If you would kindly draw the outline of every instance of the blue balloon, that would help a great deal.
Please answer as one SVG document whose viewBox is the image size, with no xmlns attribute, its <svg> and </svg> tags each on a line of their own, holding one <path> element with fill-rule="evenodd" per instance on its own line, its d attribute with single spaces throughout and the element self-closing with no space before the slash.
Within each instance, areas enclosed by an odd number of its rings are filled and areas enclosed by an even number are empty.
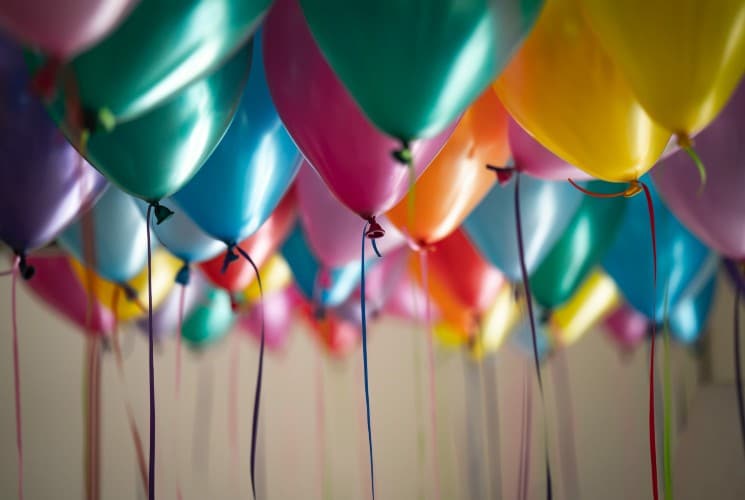
<svg viewBox="0 0 745 500">
<path fill-rule="evenodd" d="M 628 200 L 626 212 L 615 241 L 603 259 L 603 266 L 616 283 L 629 304 L 649 318 L 659 323 L 663 321 L 666 309 L 674 310 L 686 294 L 686 289 L 694 280 L 701 269 L 711 262 L 713 253 L 697 239 L 681 224 L 664 204 L 647 177 L 642 179 L 649 186 L 654 206 L 656 231 L 658 279 L 655 296 L 652 244 L 647 204 L 644 194 L 640 194 Z M 667 307 L 664 301 L 667 293 Z"/>
<path fill-rule="evenodd" d="M 584 195 L 566 182 L 549 181 L 538 179 L 525 175 L 520 176 L 520 206 L 526 266 L 529 275 L 535 270 L 562 234 L 574 215 Z M 520 267 L 514 207 L 515 183 L 516 179 L 512 178 L 506 185 L 495 185 L 487 195 L 466 219 L 463 225 L 469 237 L 481 254 L 508 277 L 511 281 L 520 282 L 522 278 Z"/>
<path fill-rule="evenodd" d="M 712 309 L 716 288 L 717 280 L 716 274 L 709 279 L 705 286 L 697 295 L 681 300 L 669 316 L 669 327 L 673 338 L 681 343 L 690 344 L 696 342 L 702 333 Z"/>
<path fill-rule="evenodd" d="M 227 243 L 234 244 L 253 234 L 270 215 L 288 189 L 299 168 L 301 156 L 279 117 L 271 99 L 264 72 L 260 35 L 256 36 L 253 51 L 253 60 L 250 75 L 235 117 L 224 137 L 211 156 L 191 181 L 173 196 L 187 214 L 210 236 Z"/>
<path fill-rule="evenodd" d="M 300 225 L 296 224 L 281 249 L 282 254 L 289 266 L 298 287 L 306 298 L 325 307 L 334 307 L 343 303 L 357 287 L 360 281 L 361 273 L 361 265 L 359 261 L 354 261 L 340 267 L 324 270 L 318 259 L 311 251 Z M 369 259 L 365 266 L 368 270 L 373 261 Z M 327 273 L 326 277 L 322 276 L 323 271 Z"/>
<path fill-rule="evenodd" d="M 534 356 L 532 335 L 529 318 L 526 313 L 516 326 L 512 336 L 512 341 L 518 351 L 533 359 Z M 536 336 L 536 344 L 539 360 L 542 361 L 550 354 L 552 348 L 550 339 L 545 326 L 540 320 L 542 313 L 542 309 L 534 304 Z"/>
<path fill-rule="evenodd" d="M 92 216 L 93 220 L 92 235 L 93 239 L 95 264 L 91 266 L 99 275 L 108 280 L 119 283 L 125 283 L 137 275 L 147 264 L 147 226 L 145 218 L 133 198 L 112 184 L 92 209 L 83 217 Z M 81 262 L 85 262 L 85 243 L 82 219 L 79 219 L 65 230 L 58 238 L 59 245 Z"/>
</svg>

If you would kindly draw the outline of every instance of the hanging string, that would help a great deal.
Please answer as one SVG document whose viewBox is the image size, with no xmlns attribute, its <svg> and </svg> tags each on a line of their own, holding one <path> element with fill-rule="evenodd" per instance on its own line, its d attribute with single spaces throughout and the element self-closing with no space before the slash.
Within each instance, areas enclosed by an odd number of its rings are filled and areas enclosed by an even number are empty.
<svg viewBox="0 0 745 500">
<path fill-rule="evenodd" d="M 375 489 L 373 447 L 371 424 L 370 399 L 369 392 L 368 367 L 367 338 L 366 298 L 365 283 L 365 241 L 369 236 L 368 228 L 372 225 L 367 221 L 364 226 L 362 234 L 361 255 L 361 280 L 360 284 L 361 294 L 360 302 L 361 306 L 361 324 L 362 338 L 363 368 L 364 388 L 366 409 L 368 440 L 370 468 L 371 489 L 372 499 L 375 500 Z"/>
<path fill-rule="evenodd" d="M 745 452 L 745 400 L 743 392 L 742 369 L 740 351 L 740 323 L 739 316 L 741 289 L 739 286 L 735 286 L 735 291 L 733 321 L 733 343 L 736 390 L 737 394 L 738 412 L 743 451 Z"/>
<path fill-rule="evenodd" d="M 478 365 L 479 387 L 479 394 L 481 401 L 480 409 L 481 409 L 480 419 L 481 429 L 484 440 L 482 443 L 482 455 L 485 471 L 484 478 L 485 476 L 486 490 L 487 498 L 495 498 L 492 491 L 491 472 L 492 467 L 491 460 L 491 449 L 489 435 L 489 429 L 487 412 L 486 383 L 484 371 L 484 362 L 482 358 L 476 362 Z M 482 336 L 479 332 L 477 342 L 482 343 Z M 483 344 L 481 347 L 483 353 Z"/>
<path fill-rule="evenodd" d="M 425 450 L 425 431 L 423 423 L 422 380 L 420 346 L 418 332 L 415 325 L 414 331 L 411 335 L 414 361 L 413 359 L 415 387 L 415 420 L 417 427 L 417 473 L 418 495 L 420 500 L 424 500 L 423 476 L 424 472 Z M 412 284 L 411 291 L 415 314 L 418 314 L 418 307 L 417 292 L 416 288 Z"/>
<path fill-rule="evenodd" d="M 360 471 L 360 477 L 363 478 L 366 470 L 365 463 L 367 457 L 366 448 L 366 423 L 364 401 L 362 398 L 354 398 L 357 400 L 358 432 L 359 459 Z M 362 360 L 359 360 L 355 365 L 353 384 L 354 394 L 357 394 L 356 390 L 358 386 L 363 384 L 363 377 Z M 370 489 L 364 487 L 363 483 L 360 482 L 362 496 L 360 498 L 371 500 Z"/>
<path fill-rule="evenodd" d="M 155 206 L 157 215 L 159 205 L 151 203 L 148 207 L 146 215 L 147 225 L 147 253 L 148 287 L 148 358 L 149 368 L 148 372 L 149 380 L 149 453 L 148 500 L 155 500 L 155 454 L 156 438 L 155 433 L 156 429 L 155 414 L 155 395 L 154 372 L 154 346 L 153 317 L 152 270 L 151 227 L 151 214 Z M 163 221 L 158 217 L 158 223 Z"/>
<path fill-rule="evenodd" d="M 707 182 L 707 174 L 705 166 L 703 162 L 693 146 L 693 141 L 687 134 L 677 134 L 677 140 L 679 147 L 685 151 L 694 163 L 698 171 L 700 179 L 700 184 L 698 194 L 700 195 L 704 188 Z"/>
<path fill-rule="evenodd" d="M 527 365 L 526 365 L 523 376 L 522 411 L 521 443 L 520 446 L 520 460 L 518 472 L 518 493 L 517 498 L 520 500 L 526 500 L 528 492 L 528 481 L 530 465 L 530 458 L 532 427 L 532 386 L 529 379 Z"/>
<path fill-rule="evenodd" d="M 667 291 L 665 297 L 665 326 L 663 332 L 663 413 L 664 417 L 663 430 L 663 460 L 664 492 L 666 500 L 672 500 L 673 496 L 672 468 L 671 453 L 671 415 L 672 407 L 670 357 L 670 331 L 668 323 L 667 304 Z"/>
<path fill-rule="evenodd" d="M 186 289 L 187 285 L 183 284 L 182 283 L 179 295 L 178 314 L 177 346 L 175 368 L 175 398 L 177 402 L 180 398 L 181 376 L 182 354 L 182 337 L 184 316 Z"/>
<path fill-rule="evenodd" d="M 211 422 L 213 406 L 214 369 L 212 358 L 208 358 L 205 353 L 201 352 L 202 357 L 195 401 L 194 422 L 192 437 L 192 464 L 193 474 L 196 478 L 201 474 L 207 484 L 209 477 L 209 466 L 211 434 L 212 427 Z"/>
<path fill-rule="evenodd" d="M 86 348 L 88 363 L 88 369 L 83 370 L 82 383 L 82 389 L 84 424 L 84 470 L 85 498 L 88 500 L 93 500 L 92 475 L 91 469 L 92 459 L 92 437 L 91 430 L 92 424 L 91 409 L 92 403 L 91 392 L 92 370 L 91 364 L 92 346 L 92 337 L 86 337 Z"/>
<path fill-rule="evenodd" d="M 100 337 L 88 337 L 87 346 L 88 369 L 84 373 L 83 381 L 85 398 L 84 402 L 86 419 L 86 499 L 97 500 L 100 496 L 100 349 Z"/>
<path fill-rule="evenodd" d="M 327 496 L 325 442 L 326 444 L 325 434 L 326 430 L 325 419 L 325 395 L 323 375 L 322 356 L 322 350 L 317 351 L 315 372 L 316 392 L 316 419 L 318 443 L 318 485 L 320 498 L 324 500 Z"/>
<path fill-rule="evenodd" d="M 18 344 L 17 309 L 17 280 L 20 269 L 21 259 L 20 255 L 14 258 L 11 277 L 12 281 L 11 289 L 12 327 L 13 372 L 14 376 L 14 394 L 15 408 L 16 430 L 17 464 L 17 477 L 18 499 L 23 500 L 24 496 L 24 483 L 23 450 L 21 398 L 19 349 Z"/>
<path fill-rule="evenodd" d="M 561 419 L 560 430 L 558 434 L 562 459 L 561 461 L 564 474 L 565 498 L 580 498 L 575 432 L 575 420 L 574 409 L 566 350 L 560 350 L 555 356 L 552 366 L 554 370 L 557 412 Z"/>
<path fill-rule="evenodd" d="M 433 475 L 435 494 L 435 499 L 439 499 L 441 494 L 440 489 L 439 458 L 439 453 L 437 439 L 437 399 L 435 369 L 433 340 L 434 334 L 432 322 L 431 307 L 431 301 L 428 294 L 425 303 L 425 314 L 426 334 L 428 354 L 428 364 L 430 407 L 431 442 L 432 450 L 432 455 Z M 419 253 L 423 289 L 428 291 L 428 267 L 427 250 L 420 250 Z"/>
<path fill-rule="evenodd" d="M 239 446 L 238 411 L 238 392 L 239 370 L 239 347 L 237 336 L 232 339 L 233 345 L 231 351 L 229 370 L 228 393 L 229 404 L 228 413 L 228 426 L 231 457 L 232 473 L 236 475 L 239 461 Z"/>
</svg>

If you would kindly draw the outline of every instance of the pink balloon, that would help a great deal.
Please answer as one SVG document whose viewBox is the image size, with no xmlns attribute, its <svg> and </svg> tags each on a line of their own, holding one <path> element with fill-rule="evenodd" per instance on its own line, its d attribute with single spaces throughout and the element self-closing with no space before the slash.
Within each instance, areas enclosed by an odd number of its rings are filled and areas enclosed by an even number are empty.
<svg viewBox="0 0 745 500">
<path fill-rule="evenodd" d="M 56 58 L 66 60 L 90 47 L 102 38 L 123 19 L 137 0 L 1 0 L 0 5 L 0 26 L 17 40 L 40 49 Z"/>
<path fill-rule="evenodd" d="M 570 178 L 574 180 L 586 180 L 592 177 L 556 156 L 525 131 L 514 119 L 510 118 L 508 128 L 508 134 L 509 144 L 515 168 L 534 177 L 549 180 L 566 180 Z"/>
<path fill-rule="evenodd" d="M 604 319 L 604 324 L 610 335 L 624 350 L 631 350 L 643 342 L 646 337 L 649 326 L 649 321 L 647 317 L 634 309 L 629 304 L 624 304 L 616 309 Z"/>
<path fill-rule="evenodd" d="M 361 223 L 359 217 L 337 200 L 317 173 L 305 160 L 296 179 L 296 192 L 301 221 L 308 242 L 314 253 L 324 265 L 330 268 L 340 267 L 360 258 Z M 377 220 L 386 230 L 385 238 L 379 239 L 378 248 L 384 255 L 405 243 L 403 235 L 383 218 Z M 366 257 L 370 258 L 374 257 L 371 245 L 366 245 Z"/>
<path fill-rule="evenodd" d="M 283 290 L 267 295 L 263 301 L 263 308 L 265 323 L 265 346 L 271 350 L 281 350 L 286 344 L 293 321 L 293 312 L 301 299 L 299 293 L 292 285 Z M 261 317 L 260 308 L 255 306 L 246 313 L 239 316 L 238 324 L 245 333 L 259 342 L 261 333 Z"/>
<path fill-rule="evenodd" d="M 264 28 L 263 51 L 266 77 L 274 103 L 282 120 L 301 151 L 318 172 L 335 196 L 354 212 L 368 220 L 393 207 L 408 191 L 408 170 L 394 159 L 391 152 L 400 148 L 400 144 L 374 127 L 362 113 L 322 56 L 308 28 L 301 10 L 296 0 L 278 0 L 267 16 Z M 413 142 L 411 146 L 417 177 L 425 169 L 444 144 L 454 128 L 455 124 L 433 138 Z"/>
<path fill-rule="evenodd" d="M 654 184 L 667 205 L 679 220 L 708 246 L 733 259 L 745 259 L 745 83 L 741 83 L 728 104 L 714 122 L 696 136 L 694 146 L 707 169 L 708 177 L 705 185 L 701 186 L 700 176 L 691 159 L 685 151 L 679 151 L 662 162 L 652 170 Z"/>
<path fill-rule="evenodd" d="M 106 335 L 112 332 L 115 324 L 115 320 L 111 311 L 94 299 L 91 307 L 90 321 L 87 320 L 88 300 L 87 293 L 77 278 L 69 263 L 68 258 L 63 252 L 57 252 L 50 254 L 41 254 L 28 257 L 28 263 L 35 268 L 35 274 L 31 279 L 25 282 L 34 294 L 45 302 L 64 317 L 86 332 L 96 335 Z"/>
</svg>

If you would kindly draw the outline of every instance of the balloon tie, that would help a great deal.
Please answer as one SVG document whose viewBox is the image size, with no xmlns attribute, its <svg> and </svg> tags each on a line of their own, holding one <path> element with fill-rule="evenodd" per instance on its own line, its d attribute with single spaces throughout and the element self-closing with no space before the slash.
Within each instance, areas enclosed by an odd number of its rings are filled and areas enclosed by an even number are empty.
<svg viewBox="0 0 745 500">
<path fill-rule="evenodd" d="M 533 309 L 532 297 L 530 288 L 529 277 L 525 260 L 525 251 L 524 247 L 520 205 L 520 176 L 519 171 L 515 176 L 515 187 L 514 204 L 518 249 L 520 265 L 531 332 L 534 362 L 539 386 L 542 406 L 545 408 L 545 401 L 537 342 L 535 315 Z M 544 417 L 543 423 L 545 458 L 545 469 L 547 493 L 547 499 L 551 500 L 553 495 L 552 486 L 552 478 L 548 448 L 548 436 L 545 419 Z"/>
<path fill-rule="evenodd" d="M 173 215 L 174 211 L 163 205 L 158 202 L 152 202 L 149 206 L 153 208 L 154 213 L 156 220 L 156 224 L 159 225 L 165 221 Z M 150 220 L 148 217 L 148 221 Z"/>
<path fill-rule="evenodd" d="M 629 181 L 628 186 L 624 191 L 613 193 L 605 193 L 590 191 L 576 183 L 573 179 L 569 178 L 568 181 L 572 186 L 586 195 L 596 198 L 606 198 L 604 199 L 624 197 L 629 198 L 638 194 L 642 191 L 643 183 L 638 180 L 633 180 Z"/>
<path fill-rule="evenodd" d="M 221 270 L 221 273 L 224 274 L 231 263 L 239 259 L 239 255 L 235 251 L 237 245 L 234 243 L 229 243 L 227 250 L 225 253 Z"/>
<path fill-rule="evenodd" d="M 27 281 L 33 277 L 35 273 L 35 268 L 28 264 L 25 253 L 18 253 L 18 269 L 22 278 Z"/>
<path fill-rule="evenodd" d="M 154 362 L 153 308 L 152 279 L 152 267 L 151 230 L 151 213 L 154 208 L 158 219 L 158 209 L 159 205 L 156 203 L 151 203 L 148 207 L 146 216 L 147 222 L 147 264 L 148 286 L 148 357 L 149 371 L 148 375 L 149 381 L 149 466 L 148 499 L 155 500 L 155 454 L 156 438 L 155 434 L 156 430 L 155 399 Z M 163 222 L 159 218 L 158 223 Z"/>
<path fill-rule="evenodd" d="M 17 280 L 20 269 L 20 263 L 23 258 L 21 255 L 16 255 L 13 262 L 12 272 L 11 297 L 11 308 L 13 364 L 15 414 L 16 432 L 17 462 L 17 477 L 18 499 L 23 500 L 24 496 L 23 438 L 22 433 L 21 389 L 20 380 L 20 369 L 19 348 L 17 318 Z"/>
<path fill-rule="evenodd" d="M 700 196 L 707 182 L 707 170 L 702 160 L 694 148 L 694 143 L 691 137 L 686 134 L 679 134 L 676 136 L 679 147 L 685 151 L 694 163 L 698 171 L 700 179 L 700 183 L 697 195 Z"/>
<path fill-rule="evenodd" d="M 739 316 L 740 300 L 742 291 L 739 285 L 735 289 L 734 307 L 733 328 L 733 336 L 734 346 L 733 351 L 734 359 L 736 390 L 737 394 L 738 410 L 740 429 L 743 451 L 745 451 L 745 398 L 743 394 L 742 367 L 740 353 L 740 332 L 739 328 L 740 324 Z"/>
<path fill-rule="evenodd" d="M 36 95 L 39 99 L 45 102 L 50 102 L 56 95 L 55 86 L 61 69 L 63 65 L 62 58 L 52 56 L 47 58 L 43 64 L 36 72 L 33 76 L 30 82 L 32 93 Z"/>
<path fill-rule="evenodd" d="M 496 166 L 487 164 L 486 168 L 495 172 L 497 179 L 498 185 L 502 186 L 506 185 L 516 172 L 516 170 L 514 167 L 500 166 Z"/>
<path fill-rule="evenodd" d="M 368 226 L 371 224 L 368 222 L 364 225 L 362 233 L 361 256 L 361 269 L 360 292 L 362 346 L 363 360 L 364 390 L 366 407 L 367 427 L 369 451 L 370 468 L 371 490 L 372 500 L 375 500 L 375 488 L 374 467 L 370 404 L 368 368 L 367 337 L 366 299 L 365 284 L 365 239 L 368 238 Z"/>
<path fill-rule="evenodd" d="M 372 216 L 367 219 L 367 223 L 366 227 L 368 228 L 365 233 L 366 237 L 374 241 L 376 239 L 381 238 L 385 235 L 385 231 L 381 225 L 377 221 L 375 216 Z"/>
<path fill-rule="evenodd" d="M 255 467 L 260 409 L 260 405 L 262 388 L 263 365 L 265 346 L 265 329 L 264 296 L 262 282 L 258 267 L 248 253 L 239 246 L 232 246 L 250 264 L 254 271 L 259 289 L 260 296 L 260 300 L 259 304 L 261 317 L 261 336 L 258 366 L 258 371 L 254 399 L 254 403 L 252 423 L 252 430 L 250 464 L 250 469 L 252 490 L 254 499 L 257 499 L 256 492 Z"/>
<path fill-rule="evenodd" d="M 177 273 L 175 278 L 175 282 L 185 287 L 189 284 L 191 275 L 189 264 L 184 261 L 182 266 Z"/>
</svg>

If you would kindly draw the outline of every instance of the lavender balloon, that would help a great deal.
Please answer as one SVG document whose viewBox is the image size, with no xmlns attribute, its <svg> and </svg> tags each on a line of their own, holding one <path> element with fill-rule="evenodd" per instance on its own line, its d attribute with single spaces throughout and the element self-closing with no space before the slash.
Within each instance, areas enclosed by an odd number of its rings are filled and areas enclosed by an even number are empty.
<svg viewBox="0 0 745 500">
<path fill-rule="evenodd" d="M 2 157 L 0 168 L 0 239 L 20 255 L 49 243 L 83 211 L 90 207 L 107 185 L 103 177 L 84 161 L 58 130 L 42 105 L 29 92 L 30 85 L 23 57 L 18 48 L 0 36 L 0 150 Z"/>
</svg>

